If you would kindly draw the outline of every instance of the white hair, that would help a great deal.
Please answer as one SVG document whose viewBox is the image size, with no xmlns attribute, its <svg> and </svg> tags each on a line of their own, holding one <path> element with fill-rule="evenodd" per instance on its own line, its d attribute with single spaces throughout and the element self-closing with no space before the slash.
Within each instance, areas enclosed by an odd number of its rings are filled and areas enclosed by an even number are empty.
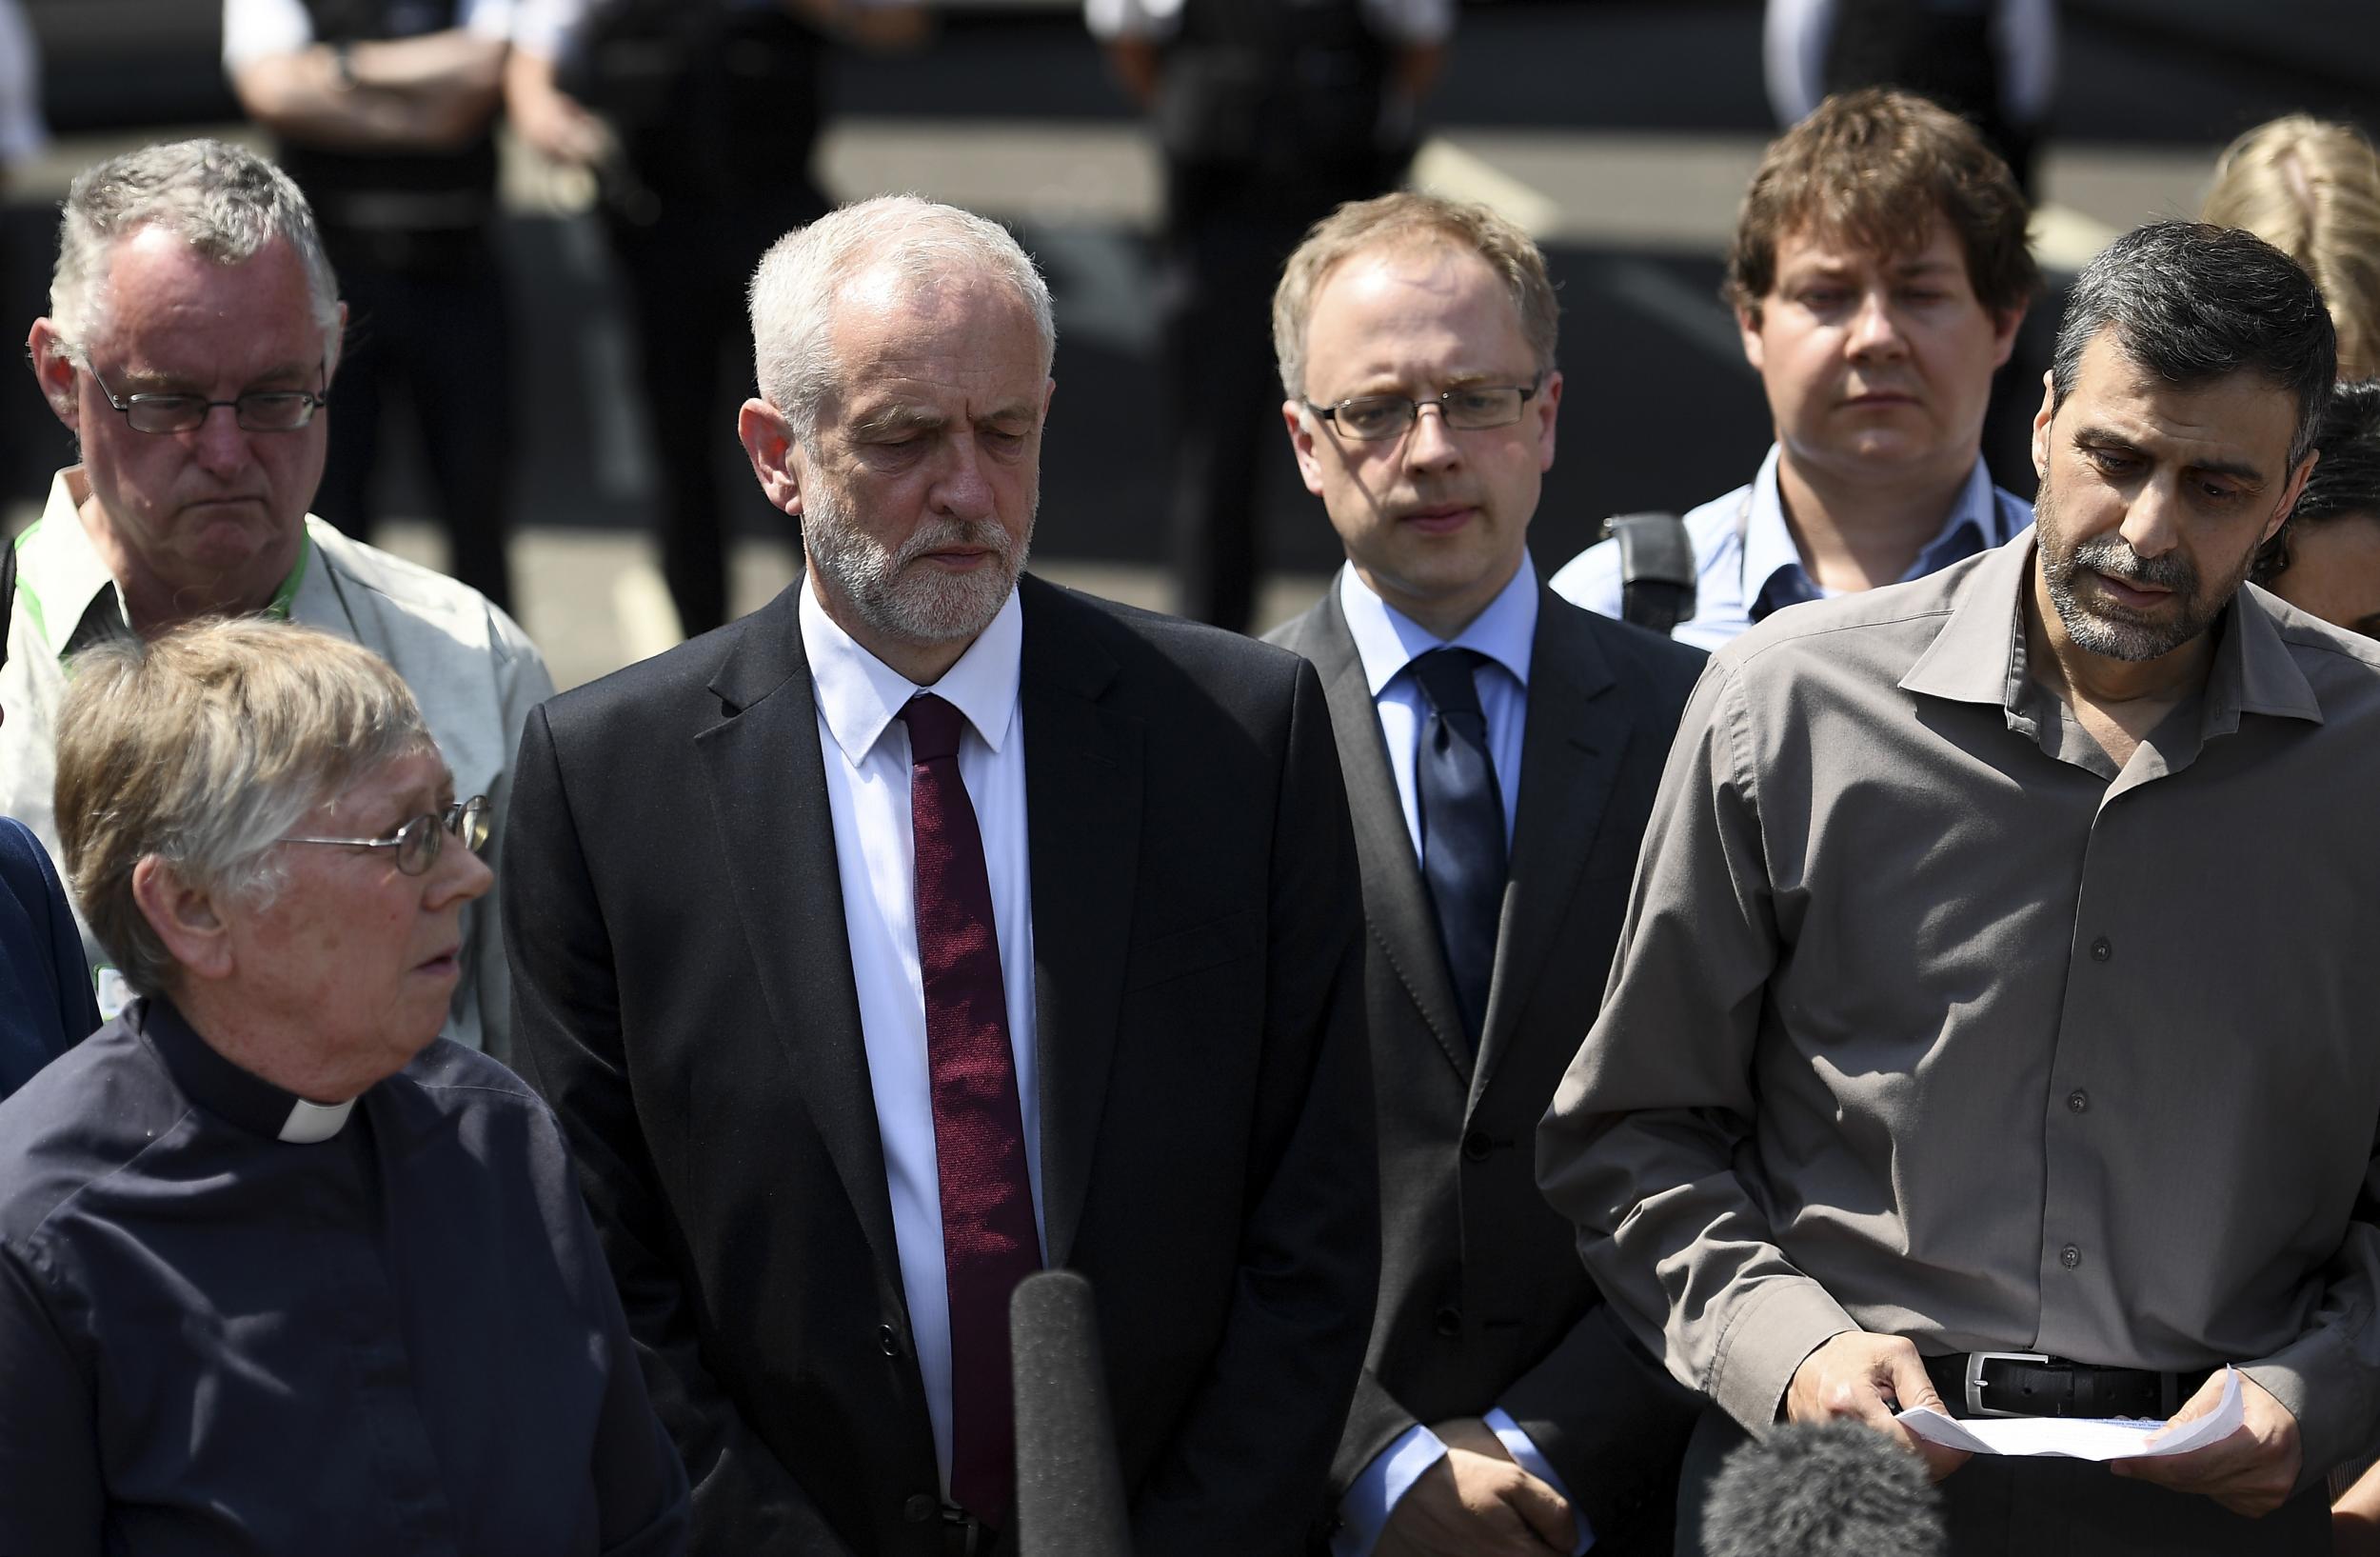
<svg viewBox="0 0 2380 1557">
<path fill-rule="evenodd" d="M 338 288 L 310 207 L 295 183 L 282 170 L 246 148 L 212 138 L 148 146 L 88 168 L 73 180 L 64 204 L 58 255 L 50 286 L 50 319 L 60 337 L 56 350 L 63 356 L 86 356 L 91 337 L 104 327 L 113 245 L 149 227 L 165 230 L 212 263 L 228 266 L 247 262 L 276 238 L 288 242 L 305 268 L 314 319 L 327 340 L 326 357 L 335 363 L 340 344 Z"/>
<path fill-rule="evenodd" d="M 1039 339 L 1044 378 L 1054 356 L 1055 328 L 1049 287 L 1013 235 L 999 224 L 958 208 L 902 193 L 848 205 L 778 240 L 761 260 L 749 286 L 756 380 L 763 397 L 783 413 L 799 441 L 814 436 L 819 408 L 838 382 L 830 338 L 835 303 L 845 287 L 861 274 L 886 266 L 913 289 L 961 277 L 983 277 L 1010 289 L 1032 314 Z"/>
</svg>

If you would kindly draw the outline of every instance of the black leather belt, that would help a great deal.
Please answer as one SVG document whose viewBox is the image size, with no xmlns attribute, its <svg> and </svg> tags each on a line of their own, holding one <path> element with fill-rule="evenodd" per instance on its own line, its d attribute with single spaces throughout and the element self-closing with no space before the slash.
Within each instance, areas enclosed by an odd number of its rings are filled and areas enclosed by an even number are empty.
<svg viewBox="0 0 2380 1557">
<path fill-rule="evenodd" d="M 943 1557 L 982 1557 L 991 1551 L 998 1532 L 960 1507 L 945 1504 L 941 1510 Z"/>
<path fill-rule="evenodd" d="M 2092 1366 L 2034 1353 L 1983 1351 L 1925 1356 L 1925 1367 L 1953 1414 L 1959 1417 L 2026 1416 L 2167 1419 L 2203 1385 L 2213 1369 L 2169 1372 Z"/>
</svg>

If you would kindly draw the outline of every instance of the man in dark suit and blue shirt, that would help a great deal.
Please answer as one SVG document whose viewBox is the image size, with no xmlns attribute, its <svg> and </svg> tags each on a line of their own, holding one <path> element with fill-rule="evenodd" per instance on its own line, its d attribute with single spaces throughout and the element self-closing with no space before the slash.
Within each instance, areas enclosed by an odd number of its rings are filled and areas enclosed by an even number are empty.
<svg viewBox="0 0 2380 1557">
<path fill-rule="evenodd" d="M 509 916 L 525 1069 L 564 1118 L 662 1412 L 695 1481 L 695 1549 L 748 1557 L 923 1556 L 1007 1549 L 1012 1462 L 1005 1318 L 1016 1282 L 1042 1265 L 1079 1269 L 1095 1288 L 1139 1557 L 1292 1554 L 1301 1547 L 1358 1373 L 1378 1273 L 1377 1184 L 1361 1021 L 1356 860 L 1321 690 L 1302 661 L 1230 634 L 1103 604 L 1019 575 L 1032 526 L 1054 338 L 1047 289 L 1012 237 L 968 213 L 902 196 L 853 206 L 779 242 L 751 289 L 759 386 L 739 429 L 765 495 L 802 522 L 807 576 L 754 616 L 547 705 L 529 722 L 514 828 L 520 905 Z"/>
<path fill-rule="evenodd" d="M 1667 1552 L 1674 1471 L 1695 1407 L 1605 1315 L 1564 1226 L 1536 1191 L 1527 1143 L 1597 1007 L 1646 814 L 1702 653 L 1566 605 L 1537 582 L 1525 538 L 1555 448 L 1557 307 L 1542 257 L 1525 234 L 1484 209 L 1401 193 L 1340 208 L 1291 256 L 1274 306 L 1286 423 L 1302 474 L 1342 539 L 1349 562 L 1323 601 L 1274 637 L 1312 660 L 1322 676 L 1354 814 L 1369 935 L 1366 980 L 1382 1168 L 1384 1272 L 1368 1362 L 1332 1474 L 1339 1555 Z"/>
</svg>

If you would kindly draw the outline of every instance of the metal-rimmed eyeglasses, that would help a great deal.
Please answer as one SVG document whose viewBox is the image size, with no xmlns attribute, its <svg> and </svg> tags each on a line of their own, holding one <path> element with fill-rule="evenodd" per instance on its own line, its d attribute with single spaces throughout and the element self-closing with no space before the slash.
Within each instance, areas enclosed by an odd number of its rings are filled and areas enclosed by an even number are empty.
<svg viewBox="0 0 2380 1557">
<path fill-rule="evenodd" d="M 1398 438 L 1416 422 L 1423 406 L 1438 406 L 1446 428 L 1451 430 L 1481 430 L 1513 425 L 1519 420 L 1525 405 L 1537 391 L 1537 384 L 1523 386 L 1467 386 L 1419 400 L 1390 394 L 1356 396 L 1326 406 L 1306 400 L 1306 408 L 1345 435 L 1364 442 Z"/>
<path fill-rule="evenodd" d="M 289 836 L 278 840 L 283 843 L 333 846 L 393 850 L 395 864 L 403 874 L 417 876 L 426 873 L 440 857 L 446 836 L 452 835 L 475 855 L 483 851 L 489 834 L 487 796 L 479 795 L 412 818 L 387 837 L 372 839 L 348 837 Z"/>
<path fill-rule="evenodd" d="M 117 396 L 87 359 L 81 364 L 114 409 L 123 414 L 132 430 L 153 434 L 180 433 L 200 428 L 215 408 L 232 408 L 237 426 L 247 431 L 294 431 L 308 426 L 316 411 L 329 404 L 327 384 L 321 393 L 301 389 L 252 389 L 229 400 L 215 400 L 197 394 L 152 392 Z"/>
</svg>

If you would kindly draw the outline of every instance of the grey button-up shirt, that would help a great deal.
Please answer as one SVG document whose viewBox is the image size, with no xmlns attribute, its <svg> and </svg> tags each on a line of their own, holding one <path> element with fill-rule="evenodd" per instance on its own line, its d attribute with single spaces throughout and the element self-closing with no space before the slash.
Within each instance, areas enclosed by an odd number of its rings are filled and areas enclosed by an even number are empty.
<svg viewBox="0 0 2380 1557">
<path fill-rule="evenodd" d="M 2380 1422 L 2380 1229 L 2356 1218 L 2380 1117 L 2380 649 L 2245 588 L 2222 619 L 2205 689 L 2172 710 L 2120 770 L 2027 671 L 2023 606 L 2034 550 L 2029 534 L 1928 579 L 1784 611 L 1714 657 L 1686 713 L 1649 831 L 1605 1008 L 1558 1091 L 1539 1137 L 1540 1183 L 1580 1228 L 1585 1260 L 1611 1302 L 1677 1374 L 1754 1429 L 1772 1422 L 1795 1367 L 1829 1336 L 1854 1327 L 1910 1337 L 1926 1352 L 2014 1348 L 2156 1370 L 2238 1361 L 2299 1418 L 2310 1481 L 2355 1450 Z"/>
</svg>

